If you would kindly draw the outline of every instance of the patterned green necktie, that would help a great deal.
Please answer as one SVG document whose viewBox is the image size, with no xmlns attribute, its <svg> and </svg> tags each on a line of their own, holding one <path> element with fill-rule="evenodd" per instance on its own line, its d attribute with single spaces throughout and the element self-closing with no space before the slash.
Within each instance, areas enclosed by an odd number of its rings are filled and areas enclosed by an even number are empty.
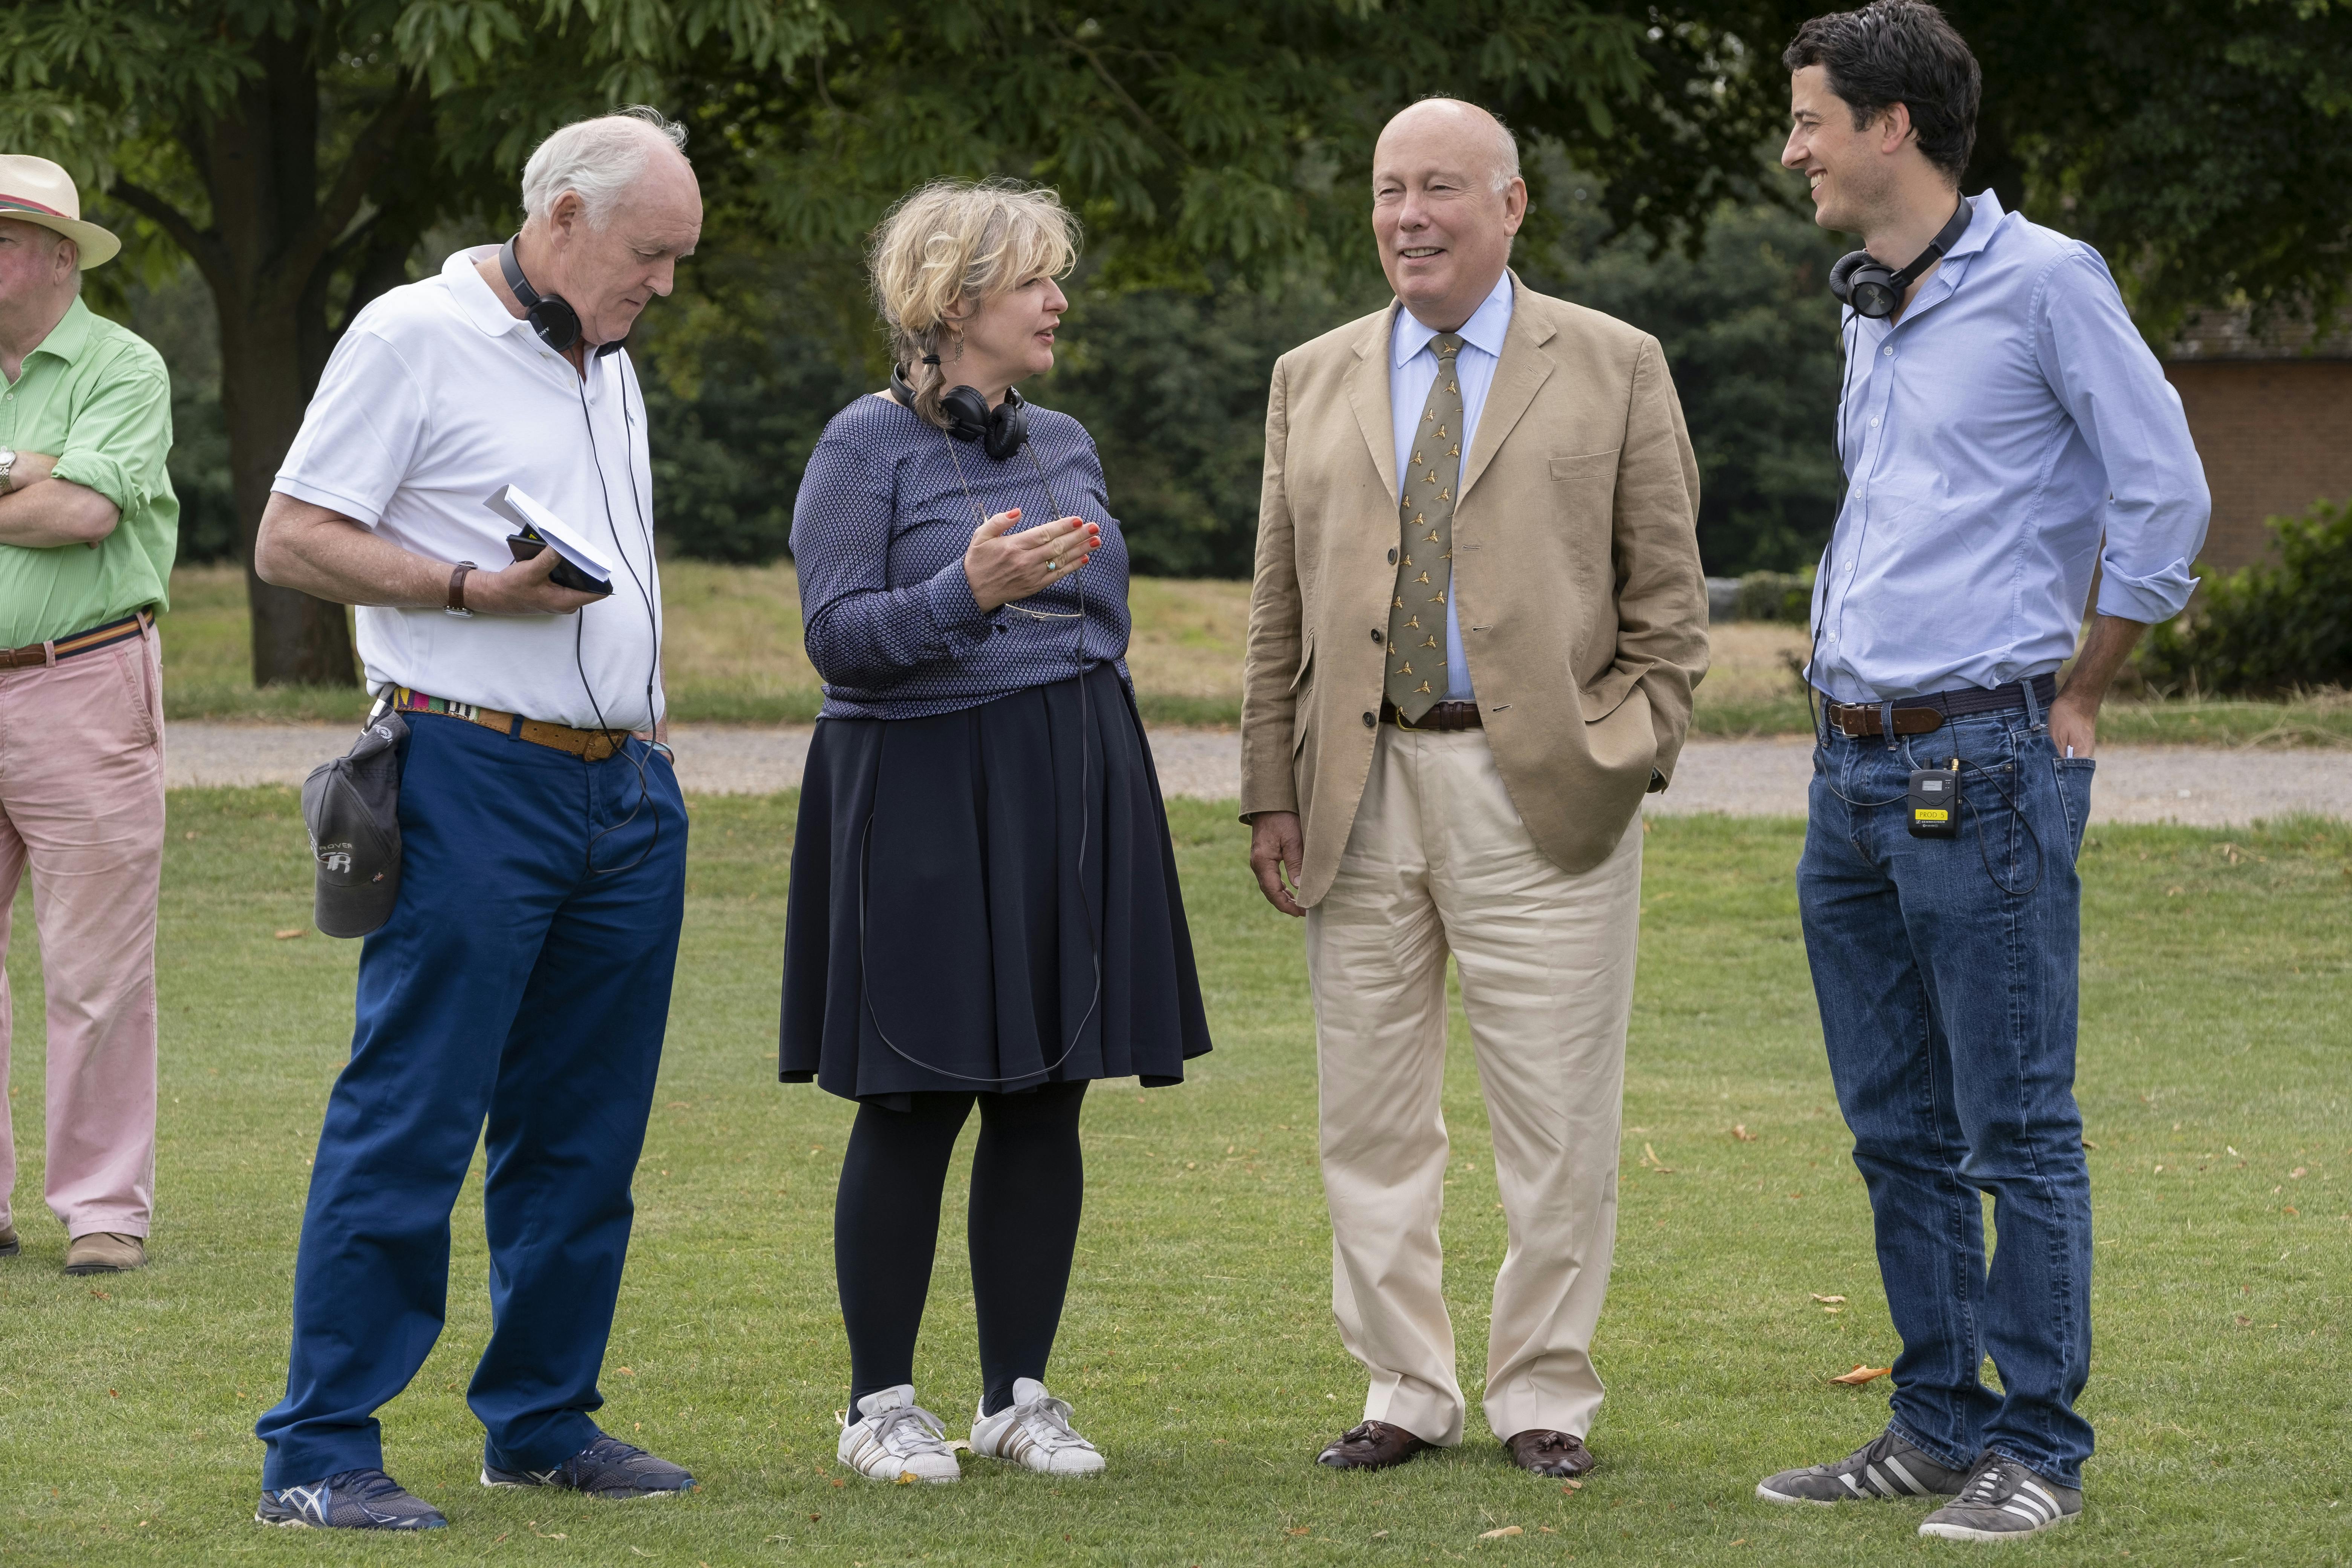
<svg viewBox="0 0 2352 1568">
<path fill-rule="evenodd" d="M 1402 550 L 1389 626 L 1386 696 L 1407 722 L 1418 721 L 1447 689 L 1444 632 L 1451 580 L 1452 528 L 1461 463 L 1464 405 L 1455 363 L 1460 339 L 1444 334 L 1432 340 L 1439 363 L 1406 471 L 1399 477 Z"/>
</svg>

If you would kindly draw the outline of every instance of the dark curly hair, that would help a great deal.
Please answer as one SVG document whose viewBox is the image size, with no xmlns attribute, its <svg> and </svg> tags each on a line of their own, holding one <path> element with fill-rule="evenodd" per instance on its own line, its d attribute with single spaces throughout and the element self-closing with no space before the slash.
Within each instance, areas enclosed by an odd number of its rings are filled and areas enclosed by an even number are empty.
<svg viewBox="0 0 2352 1568">
<path fill-rule="evenodd" d="M 1957 184 L 1971 155 L 1981 89 L 1980 68 L 1967 45 L 1937 6 L 1923 0 L 1874 0 L 1861 9 L 1819 16 L 1803 23 L 1781 58 L 1790 72 L 1814 66 L 1823 67 L 1829 89 L 1848 105 L 1858 131 L 1896 102 L 1906 105 L 1921 153 Z"/>
</svg>

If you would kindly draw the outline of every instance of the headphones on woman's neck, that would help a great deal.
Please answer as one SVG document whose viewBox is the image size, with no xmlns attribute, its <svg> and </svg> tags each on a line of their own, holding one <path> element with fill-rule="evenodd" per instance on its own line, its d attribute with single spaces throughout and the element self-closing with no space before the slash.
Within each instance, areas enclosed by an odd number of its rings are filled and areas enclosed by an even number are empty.
<svg viewBox="0 0 2352 1568">
<path fill-rule="evenodd" d="M 1911 264 L 1895 272 L 1864 250 L 1850 252 L 1833 265 L 1828 282 L 1833 295 L 1864 319 L 1884 320 L 1894 314 L 1908 287 L 1945 255 L 1964 234 L 1973 216 L 1972 208 L 1963 197 L 1951 217 Z"/>
<path fill-rule="evenodd" d="M 525 319 L 541 340 L 557 353 L 567 353 L 580 342 L 582 330 L 578 313 L 559 295 L 541 295 L 529 283 L 517 257 L 518 234 L 500 247 L 499 258 L 503 278 L 525 310 Z M 601 359 L 618 352 L 624 345 L 624 340 L 618 339 L 596 346 L 595 356 Z"/>
<path fill-rule="evenodd" d="M 950 437 L 968 442 L 980 442 L 990 458 L 1000 462 L 1017 453 L 1027 441 L 1026 404 L 1015 388 L 1008 388 L 1001 404 L 992 411 L 984 395 L 971 386 L 957 385 L 943 392 L 939 402 Z M 917 397 L 902 364 L 894 363 L 889 379 L 894 398 L 911 410 Z M 938 354 L 926 354 L 920 363 L 936 366 L 940 363 Z"/>
</svg>

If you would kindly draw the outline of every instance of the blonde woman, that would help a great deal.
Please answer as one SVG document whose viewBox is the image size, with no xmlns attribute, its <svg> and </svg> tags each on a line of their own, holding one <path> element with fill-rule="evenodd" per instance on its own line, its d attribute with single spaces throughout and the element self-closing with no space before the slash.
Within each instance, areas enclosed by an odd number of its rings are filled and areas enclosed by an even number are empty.
<svg viewBox="0 0 2352 1568">
<path fill-rule="evenodd" d="M 961 1126 L 980 1109 L 968 1218 L 982 1386 L 971 1451 L 1052 1475 L 1099 1473 L 1105 1461 L 1044 1382 L 1069 1275 L 1082 1202 L 1079 1110 L 1089 1080 L 1132 1076 L 1169 1086 L 1210 1046 L 1157 778 L 1127 681 L 1127 556 L 1093 442 L 1075 419 L 1024 403 L 1014 384 L 1051 370 L 1077 225 L 1049 190 L 940 181 L 906 197 L 876 232 L 869 266 L 896 354 L 891 391 L 861 397 L 829 422 L 801 484 L 793 531 L 809 651 L 827 694 L 806 764 L 788 906 L 781 1074 L 859 1101 L 835 1202 L 836 1270 L 853 1363 L 850 1408 L 838 1449 L 842 1461 L 876 1479 L 956 1480 L 960 1470 L 940 1420 L 917 1403 L 911 1364 L 932 1266 L 945 1174 Z"/>
</svg>

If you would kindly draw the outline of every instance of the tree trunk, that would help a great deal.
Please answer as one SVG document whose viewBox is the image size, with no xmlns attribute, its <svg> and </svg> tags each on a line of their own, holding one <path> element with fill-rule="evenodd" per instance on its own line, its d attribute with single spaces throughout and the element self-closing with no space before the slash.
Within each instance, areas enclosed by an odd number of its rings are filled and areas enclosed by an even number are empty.
<svg viewBox="0 0 2352 1568">
<path fill-rule="evenodd" d="M 268 34 L 255 47 L 264 71 L 246 83 L 224 113 L 192 130 L 186 139 L 205 180 L 213 209 L 213 290 L 221 328 L 223 402 L 250 615 L 253 678 L 257 685 L 353 686 L 359 683 L 346 608 L 265 583 L 253 571 L 254 542 L 275 474 L 297 433 L 331 346 L 325 305 L 331 264 L 317 234 L 320 216 L 318 186 L 319 81 L 313 36 L 305 28 L 286 38 Z"/>
</svg>

